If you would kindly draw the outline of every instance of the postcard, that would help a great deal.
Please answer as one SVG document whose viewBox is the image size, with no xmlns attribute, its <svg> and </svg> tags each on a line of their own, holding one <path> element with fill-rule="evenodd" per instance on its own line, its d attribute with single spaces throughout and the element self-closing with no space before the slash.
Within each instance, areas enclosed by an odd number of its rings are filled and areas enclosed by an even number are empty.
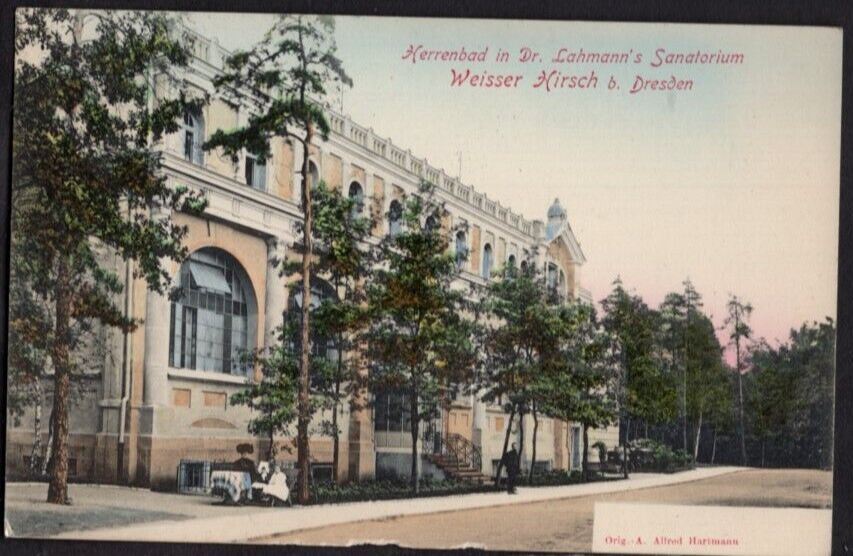
<svg viewBox="0 0 853 556">
<path fill-rule="evenodd" d="M 36 8 L 16 9 L 4 534 L 20 538 L 350 546 L 362 544 L 546 552 L 823 555 L 830 551 L 839 219 L 842 31 L 825 27 L 615 23 Z"/>
</svg>

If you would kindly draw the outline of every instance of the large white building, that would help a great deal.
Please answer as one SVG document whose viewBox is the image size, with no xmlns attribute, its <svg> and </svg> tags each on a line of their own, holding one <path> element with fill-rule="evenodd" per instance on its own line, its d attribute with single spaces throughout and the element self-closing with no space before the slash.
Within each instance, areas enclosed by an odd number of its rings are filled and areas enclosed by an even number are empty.
<svg viewBox="0 0 853 556">
<path fill-rule="evenodd" d="M 261 454 L 265 443 L 247 434 L 248 409 L 228 403 L 231 395 L 255 378 L 234 364 L 240 349 L 263 347 L 284 314 L 296 308 L 271 261 L 289 256 L 296 239 L 295 225 L 303 217 L 299 201 L 299 146 L 274 139 L 271 158 L 262 164 L 248 152 L 236 163 L 215 153 L 204 153 L 199 146 L 217 129 L 231 129 L 246 122 L 248 110 L 216 98 L 198 115 L 186 115 L 182 131 L 163 140 L 164 169 L 170 184 L 204 192 L 209 204 L 202 218 L 180 213 L 157 215 L 188 227 L 189 260 L 180 265 L 166 264 L 185 295 L 178 303 L 147 289 L 143 279 L 132 279 L 133 269 L 117 256 L 105 256 L 108 264 L 128 280 L 122 302 L 128 314 L 145 322 L 128 337 L 113 329 L 102 331 L 103 355 L 90 364 L 90 393 L 71 409 L 70 478 L 145 485 L 159 489 L 203 487 L 205 462 L 234 460 L 238 443 L 251 442 Z M 464 222 L 467 231 L 452 239 L 454 247 L 464 247 L 469 254 L 459 280 L 484 285 L 510 258 L 518 262 L 532 257 L 568 300 L 592 302 L 590 293 L 581 286 L 581 269 L 586 259 L 558 201 L 547 210 L 547 221 L 529 220 L 347 117 L 329 110 L 332 132 L 310 152 L 310 177 L 364 199 L 365 210 L 390 216 L 403 196 L 415 192 L 423 179 L 431 182 L 450 213 L 453 225 Z M 411 440 L 404 408 L 392 395 L 373 400 L 373 404 L 339 415 L 342 430 L 339 468 L 332 470 L 331 438 L 317 434 L 310 439 L 313 476 L 352 480 L 409 473 Z M 441 474 L 440 459 L 428 456 L 444 439 L 474 447 L 482 459 L 482 473 L 490 475 L 500 454 L 509 416 L 498 406 L 484 404 L 473 396 L 458 397 L 424 435 L 422 471 Z M 580 467 L 580 428 L 571 423 L 544 418 L 540 420 L 536 465 L 544 468 L 573 469 Z M 213 94 L 212 80 L 228 54 L 217 44 L 188 30 L 196 57 L 185 77 L 187 86 Z M 23 473 L 34 440 L 32 415 L 8 432 L 7 474 Z M 602 439 L 610 448 L 619 441 L 616 427 L 591 432 L 591 442 Z M 373 235 L 382 237 L 395 225 L 392 215 L 374 228 Z M 529 466 L 531 434 L 527 432 L 523 453 Z"/>
</svg>

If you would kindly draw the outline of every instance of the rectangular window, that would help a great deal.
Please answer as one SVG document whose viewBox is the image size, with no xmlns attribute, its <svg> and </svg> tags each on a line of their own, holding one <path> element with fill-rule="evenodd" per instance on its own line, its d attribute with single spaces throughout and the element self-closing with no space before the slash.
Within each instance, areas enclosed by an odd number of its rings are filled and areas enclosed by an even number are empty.
<svg viewBox="0 0 853 556">
<path fill-rule="evenodd" d="M 504 418 L 502 417 L 496 417 L 494 418 L 495 424 L 495 431 L 499 432 L 504 430 Z"/>
<path fill-rule="evenodd" d="M 330 484 L 334 482 L 333 464 L 324 463 L 312 464 L 311 465 L 311 476 L 312 480 L 316 485 L 317 483 L 324 484 Z"/>
<path fill-rule="evenodd" d="M 262 191 L 266 191 L 266 163 L 258 160 L 255 156 L 247 154 L 245 160 L 245 178 L 246 184 L 254 188 Z"/>
</svg>

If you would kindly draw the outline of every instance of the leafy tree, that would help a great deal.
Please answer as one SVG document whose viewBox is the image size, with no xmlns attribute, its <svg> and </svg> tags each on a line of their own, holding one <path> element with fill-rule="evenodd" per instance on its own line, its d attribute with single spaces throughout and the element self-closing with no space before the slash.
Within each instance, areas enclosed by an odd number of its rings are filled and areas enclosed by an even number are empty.
<svg viewBox="0 0 853 556">
<path fill-rule="evenodd" d="M 18 264 L 25 255 L 26 263 L 15 268 L 16 281 L 32 289 L 33 299 L 50 317 L 52 325 L 46 336 L 30 346 L 49 358 L 53 369 L 52 458 L 48 503 L 67 503 L 68 411 L 71 378 L 80 371 L 79 362 L 85 359 L 81 335 L 95 323 L 129 332 L 139 323 L 127 317 L 114 301 L 123 290 L 122 280 L 101 260 L 100 253 L 111 250 L 125 260 L 135 260 L 135 274 L 146 279 L 150 289 L 163 293 L 169 286 L 169 275 L 160 260 L 181 260 L 188 254 L 180 242 L 186 230 L 157 215 L 161 209 L 198 213 L 204 209 L 204 201 L 182 188 L 170 189 L 161 170 L 161 153 L 153 146 L 163 135 L 177 130 L 184 112 L 201 104 L 187 97 L 173 74 L 189 60 L 185 48 L 171 36 L 169 17 L 152 12 L 70 12 L 63 10 L 23 9 L 16 12 L 16 50 L 12 189 L 22 202 L 14 205 L 12 260 Z M 176 84 L 174 97 L 165 93 L 153 104 L 149 102 L 154 76 Z M 21 325 L 17 333 L 38 329 L 47 321 L 34 313 L 11 316 Z M 21 324 L 29 318 L 35 328 Z M 83 40 L 85 25 L 91 33 Z"/>
<path fill-rule="evenodd" d="M 309 178 L 309 157 L 316 134 L 326 140 L 330 131 L 323 107 L 329 84 L 352 85 L 336 53 L 333 18 L 325 16 L 283 15 L 267 32 L 262 40 L 249 50 L 234 53 L 225 61 L 225 71 L 214 80 L 218 93 L 253 107 L 246 125 L 232 130 L 217 130 L 205 144 L 204 149 L 219 148 L 236 163 L 244 149 L 256 155 L 259 162 L 265 162 L 270 155 L 270 143 L 273 138 L 283 138 L 301 145 L 301 199 L 304 215 L 302 246 L 302 291 L 310 292 L 312 280 L 313 238 L 312 185 Z M 302 310 L 302 328 L 297 437 L 299 475 L 296 499 L 302 504 L 309 499 L 309 427 L 311 419 L 310 377 L 311 361 L 310 304 L 304 303 Z"/>
<path fill-rule="evenodd" d="M 484 309 L 485 318 L 481 333 L 481 345 L 485 361 L 484 372 L 480 378 L 484 401 L 503 401 L 506 411 L 510 414 L 503 446 L 501 460 L 495 477 L 500 477 L 514 419 L 519 416 L 521 435 L 519 459 L 523 450 L 523 418 L 540 400 L 540 394 L 547 392 L 546 378 L 542 372 L 546 358 L 542 357 L 545 346 L 553 347 L 559 335 L 559 322 L 543 277 L 531 261 L 519 268 L 507 266 L 499 280 L 491 282 L 487 288 Z"/>
<path fill-rule="evenodd" d="M 625 420 L 625 433 L 622 437 L 623 453 L 627 456 L 627 445 L 632 418 L 652 422 L 660 422 L 668 420 L 674 411 L 675 391 L 669 379 L 655 362 L 655 315 L 640 297 L 625 290 L 621 280 L 617 278 L 613 283 L 614 289 L 601 303 L 605 314 L 602 320 L 603 327 L 614 336 L 618 343 L 623 388 L 620 403 L 620 411 Z M 624 471 L 627 476 L 627 457 L 624 457 Z"/>
<path fill-rule="evenodd" d="M 749 303 L 745 303 L 735 295 L 731 295 L 727 305 L 727 316 L 724 323 L 724 327 L 730 327 L 731 331 L 730 338 L 735 347 L 736 363 L 735 373 L 736 371 L 738 390 L 738 420 L 742 465 L 746 466 L 748 461 L 746 445 L 744 418 L 744 402 L 743 379 L 744 368 L 743 361 L 742 345 L 751 338 L 752 330 L 748 325 L 748 321 L 753 309 Z"/>
<path fill-rule="evenodd" d="M 718 415 L 727 413 L 730 409 L 730 387 L 728 372 L 723 363 L 722 357 L 723 349 L 718 340 L 713 323 L 708 317 L 692 308 L 694 313 L 688 324 L 686 332 L 686 346 L 687 374 L 690 387 L 686 396 L 686 416 L 693 421 L 695 429 L 692 458 L 695 464 L 698 458 L 703 425 Z"/>
<path fill-rule="evenodd" d="M 361 339 L 367 346 L 367 358 L 370 363 L 370 380 L 375 392 L 399 392 L 407 400 L 411 423 L 412 455 L 411 470 L 411 485 L 413 492 L 418 492 L 418 436 L 421 422 L 434 418 L 445 400 L 447 387 L 468 383 L 478 358 L 472 342 L 473 324 L 462 317 L 466 306 L 465 291 L 453 288 L 452 283 L 460 273 L 454 255 L 449 253 L 447 235 L 435 226 L 425 225 L 421 222 L 441 222 L 445 212 L 444 206 L 432 198 L 433 185 L 424 183 L 418 193 L 403 200 L 402 228 L 384 239 L 379 246 L 381 265 L 375 272 L 375 279 L 367 285 L 370 322 Z"/>
<path fill-rule="evenodd" d="M 242 355 L 242 363 L 260 369 L 261 381 L 250 381 L 245 389 L 232 395 L 231 400 L 232 405 L 244 405 L 253 411 L 254 417 L 248 422 L 248 430 L 251 434 L 268 438 L 269 442 L 267 460 L 275 459 L 275 436 L 286 432 L 297 416 L 296 405 L 296 398 L 298 390 L 298 355 L 292 349 L 292 344 L 289 340 L 293 333 L 291 323 L 287 322 L 276 329 L 275 335 L 278 342 L 268 348 L 251 351 Z"/>
<path fill-rule="evenodd" d="M 324 427 L 333 440 L 333 468 L 337 474 L 339 458 L 340 430 L 338 416 L 346 401 L 350 399 L 352 408 L 357 407 L 356 390 L 361 389 L 364 382 L 359 374 L 360 356 L 357 342 L 359 333 L 367 324 L 366 297 L 363 283 L 369 277 L 372 264 L 372 251 L 366 246 L 372 225 L 371 219 L 362 215 L 360 200 L 343 195 L 339 189 L 329 190 L 322 181 L 313 194 L 313 218 L 316 261 L 315 273 L 328 279 L 336 295 L 334 299 L 324 297 L 312 315 L 317 336 L 331 340 L 336 356 L 333 360 L 324 361 L 315 367 L 320 373 L 315 385 L 323 399 L 323 406 L 331 412 L 331 420 Z"/>
<path fill-rule="evenodd" d="M 788 341 L 775 348 L 762 341 L 751 350 L 752 369 L 744 377 L 746 419 L 753 436 L 757 437 L 761 447 L 761 465 L 775 465 L 795 467 L 831 468 L 832 460 L 833 386 L 836 331 L 834 322 L 828 319 L 822 323 L 807 323 L 791 331 Z"/>
<path fill-rule="evenodd" d="M 617 419 L 615 394 L 617 390 L 618 368 L 613 337 L 600 326 L 594 307 L 579 304 L 561 308 L 561 317 L 566 325 L 563 329 L 564 334 L 561 344 L 562 362 L 547 374 L 549 386 L 543 405 L 543 411 L 551 417 L 580 423 L 582 427 L 583 439 L 582 466 L 584 481 L 589 479 L 588 455 L 589 451 L 588 429 L 607 427 Z"/>
</svg>

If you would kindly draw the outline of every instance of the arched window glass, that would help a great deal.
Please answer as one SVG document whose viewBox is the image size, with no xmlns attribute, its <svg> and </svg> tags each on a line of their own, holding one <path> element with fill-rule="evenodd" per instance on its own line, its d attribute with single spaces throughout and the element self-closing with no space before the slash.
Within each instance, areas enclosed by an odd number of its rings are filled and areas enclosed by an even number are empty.
<svg viewBox="0 0 853 556">
<path fill-rule="evenodd" d="M 556 290 L 558 282 L 558 270 L 557 266 L 551 263 L 548 263 L 546 269 L 546 281 L 548 288 L 552 290 Z"/>
<path fill-rule="evenodd" d="M 459 231 L 456 235 L 455 247 L 456 257 L 456 262 L 458 267 L 461 268 L 467 258 L 467 240 L 466 235 L 463 231 Z"/>
<path fill-rule="evenodd" d="M 516 259 L 515 255 L 510 255 L 507 261 L 507 265 L 510 267 L 516 267 Z"/>
<path fill-rule="evenodd" d="M 520 265 L 520 268 L 521 270 L 526 272 L 528 268 L 528 264 L 526 260 L 523 260 Z"/>
<path fill-rule="evenodd" d="M 169 360 L 172 367 L 245 375 L 251 370 L 240 362 L 242 352 L 255 347 L 255 334 L 257 314 L 256 298 L 247 274 L 236 260 L 225 251 L 215 248 L 204 248 L 195 252 L 182 264 L 179 277 L 182 296 L 171 304 Z"/>
<path fill-rule="evenodd" d="M 291 319 L 293 334 L 291 341 L 293 352 L 298 357 L 301 352 L 302 338 L 302 315 L 303 299 L 302 288 L 298 286 L 292 290 L 289 300 L 288 319 Z M 339 353 L 333 339 L 319 335 L 316 328 L 311 327 L 311 349 L 313 357 L 325 359 L 327 362 L 336 363 L 339 357 Z M 337 300 L 334 288 L 326 282 L 318 279 L 312 283 L 310 302 L 312 311 L 316 310 L 325 300 Z M 312 373 L 310 379 L 312 388 L 316 389 L 322 387 L 324 377 Z"/>
<path fill-rule="evenodd" d="M 439 227 L 437 219 L 432 215 L 431 215 L 426 218 L 424 227 L 426 231 L 430 232 L 437 231 Z"/>
<path fill-rule="evenodd" d="M 402 232 L 402 219 L 403 215 L 402 206 L 396 199 L 390 203 L 388 216 L 389 234 L 392 238 L 398 235 Z"/>
<path fill-rule="evenodd" d="M 351 214 L 353 218 L 360 216 L 363 210 L 363 190 L 361 186 L 358 182 L 353 181 L 349 187 L 348 195 L 350 199 L 354 201 L 354 203 Z"/>
<path fill-rule="evenodd" d="M 184 158 L 192 163 L 201 165 L 203 162 L 203 152 L 201 147 L 203 140 L 203 122 L 200 114 L 195 114 L 187 110 L 184 114 L 182 129 L 183 133 L 183 140 Z"/>
<path fill-rule="evenodd" d="M 491 245 L 487 242 L 484 247 L 483 253 L 482 270 L 482 276 L 486 279 L 490 279 L 493 263 L 493 254 Z"/>
<path fill-rule="evenodd" d="M 317 187 L 320 181 L 318 169 L 316 165 L 313 161 L 309 161 L 308 179 L 310 187 L 313 189 Z"/>
</svg>

